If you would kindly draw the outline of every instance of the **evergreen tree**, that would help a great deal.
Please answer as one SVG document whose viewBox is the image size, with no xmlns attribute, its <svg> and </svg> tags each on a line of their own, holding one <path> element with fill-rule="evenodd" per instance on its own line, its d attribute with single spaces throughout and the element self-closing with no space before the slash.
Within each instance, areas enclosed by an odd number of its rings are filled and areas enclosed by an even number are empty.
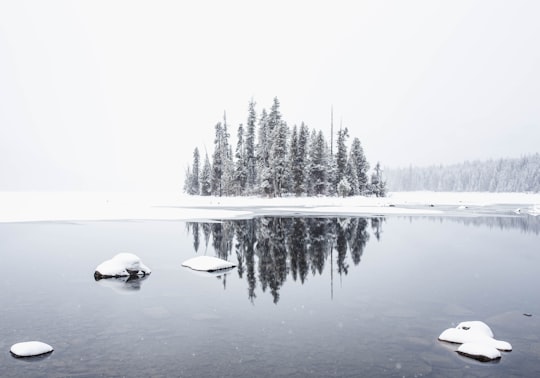
<svg viewBox="0 0 540 378">
<path fill-rule="evenodd" d="M 354 159 L 354 164 L 353 166 L 356 170 L 356 174 L 358 185 L 357 193 L 361 195 L 367 194 L 368 190 L 369 184 L 368 176 L 369 166 L 359 139 L 355 137 L 353 140 L 351 147 L 351 155 Z"/>
<path fill-rule="evenodd" d="M 235 168 L 233 158 L 232 147 L 229 143 L 229 139 L 230 135 L 228 132 L 228 125 L 226 119 L 226 113 L 224 112 L 223 120 L 222 149 L 222 162 L 223 166 L 222 171 L 222 186 L 224 195 L 230 195 L 234 194 L 234 178 Z"/>
<path fill-rule="evenodd" d="M 271 149 L 270 130 L 268 124 L 268 116 L 265 110 L 263 108 L 259 122 L 258 134 L 257 155 L 258 170 L 257 171 L 258 185 L 260 194 L 271 196 L 273 189 L 272 174 L 270 166 L 270 147 Z"/>
<path fill-rule="evenodd" d="M 205 160 L 201 174 L 200 181 L 200 194 L 203 196 L 210 196 L 212 193 L 212 170 L 209 159 L 208 154 L 206 154 L 205 159 Z"/>
<path fill-rule="evenodd" d="M 256 182 L 256 171 L 255 148 L 255 134 L 256 120 L 255 103 L 252 99 L 249 104 L 248 117 L 246 130 L 245 147 L 246 173 L 246 186 L 249 192 L 254 189 Z"/>
<path fill-rule="evenodd" d="M 273 187 L 272 194 L 274 196 L 282 196 L 283 192 L 287 189 L 287 185 L 289 177 L 287 159 L 287 146 L 288 128 L 285 122 L 281 122 L 274 126 L 272 133 L 272 141 L 270 153 L 270 171 L 271 169 Z"/>
<path fill-rule="evenodd" d="M 309 164 L 309 173 L 310 189 L 309 193 L 312 195 L 326 195 L 328 183 L 326 174 L 328 170 L 328 150 L 322 131 L 317 132 L 313 131 L 312 136 L 309 157 L 310 155 Z"/>
<path fill-rule="evenodd" d="M 289 171 L 291 174 L 290 188 L 292 193 L 293 193 L 297 196 L 301 195 L 303 191 L 303 184 L 302 182 L 303 176 L 299 170 L 297 158 L 298 154 L 298 129 L 296 125 L 293 128 L 291 135 L 289 154 L 289 162 L 288 160 L 289 167 Z"/>
<path fill-rule="evenodd" d="M 225 155 L 224 150 L 224 131 L 221 123 L 217 123 L 215 127 L 214 151 L 213 156 L 212 166 L 211 187 L 211 191 L 212 195 L 218 196 L 222 196 L 223 192 L 223 184 L 222 180 L 223 170 L 223 156 Z"/>
<path fill-rule="evenodd" d="M 308 148 L 309 130 L 307 126 L 302 122 L 299 133 L 298 138 L 298 143 L 294 160 L 294 169 L 292 172 L 293 178 L 294 176 L 295 186 L 294 193 L 297 195 L 306 194 L 308 190 L 307 189 L 306 177 L 307 171 L 307 156 Z"/>
<path fill-rule="evenodd" d="M 357 169 L 356 171 L 357 165 L 356 159 L 351 150 L 347 165 L 345 173 L 345 177 L 350 185 L 350 192 L 346 195 L 359 195 L 359 186 L 357 174 Z"/>
<path fill-rule="evenodd" d="M 247 175 L 247 166 L 245 156 L 245 150 L 244 141 L 243 137 L 244 133 L 243 125 L 241 123 L 238 128 L 237 141 L 236 153 L 235 155 L 236 161 L 234 177 L 235 189 L 235 194 L 240 195 L 244 193 L 246 187 Z"/>
<path fill-rule="evenodd" d="M 346 140 L 348 137 L 348 130 L 349 129 L 345 128 L 338 131 L 337 142 L 336 165 L 335 183 L 338 183 L 344 178 L 347 164 L 347 153 Z"/>
<path fill-rule="evenodd" d="M 197 147 L 196 147 L 193 154 L 193 164 L 190 181 L 189 194 L 196 195 L 200 193 L 199 177 L 200 173 L 199 170 L 200 170 L 199 166 L 200 164 L 199 159 L 200 161 L 199 151 Z"/>
<path fill-rule="evenodd" d="M 386 196 L 386 184 L 383 179 L 382 174 L 382 170 L 378 161 L 375 167 L 374 171 L 371 177 L 371 193 L 377 197 L 382 197 Z"/>
</svg>

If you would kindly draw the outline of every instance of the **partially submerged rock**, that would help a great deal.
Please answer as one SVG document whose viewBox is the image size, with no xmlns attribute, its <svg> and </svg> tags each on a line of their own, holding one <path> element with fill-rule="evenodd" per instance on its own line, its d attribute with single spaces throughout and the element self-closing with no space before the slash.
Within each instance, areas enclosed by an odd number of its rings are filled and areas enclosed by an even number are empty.
<svg viewBox="0 0 540 378">
<path fill-rule="evenodd" d="M 97 266 L 95 270 L 94 276 L 96 280 L 106 278 L 129 277 L 140 277 L 145 276 L 151 273 L 151 271 L 147 266 L 143 264 L 138 256 L 130 253 L 119 253 L 111 259 L 104 262 Z"/>
<path fill-rule="evenodd" d="M 479 321 L 469 321 L 460 323 L 456 328 L 450 328 L 443 331 L 439 337 L 439 340 L 454 343 L 463 344 L 458 348 L 457 352 L 463 355 L 482 361 L 489 361 L 501 358 L 500 351 L 512 351 L 512 346 L 508 342 L 495 339 L 491 328 L 483 322 Z"/>
<path fill-rule="evenodd" d="M 50 353 L 54 350 L 51 346 L 45 343 L 38 341 L 30 341 L 28 342 L 22 342 L 14 344 L 11 348 L 10 352 L 16 357 L 29 357 L 38 356 Z"/>
<path fill-rule="evenodd" d="M 480 343 L 463 343 L 457 350 L 458 353 L 467 357 L 475 359 L 484 362 L 496 360 L 501 358 L 501 354 L 499 350 L 491 346 Z"/>
<path fill-rule="evenodd" d="M 187 267 L 188 267 L 194 270 L 200 271 L 213 272 L 230 269 L 235 267 L 236 265 L 230 262 L 216 257 L 206 256 L 198 256 L 187 260 L 181 265 Z"/>
</svg>

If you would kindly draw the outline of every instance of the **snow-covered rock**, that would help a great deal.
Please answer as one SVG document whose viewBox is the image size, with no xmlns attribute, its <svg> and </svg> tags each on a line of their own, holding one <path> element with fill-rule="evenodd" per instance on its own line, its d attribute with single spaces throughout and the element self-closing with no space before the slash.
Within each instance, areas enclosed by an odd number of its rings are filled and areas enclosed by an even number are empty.
<svg viewBox="0 0 540 378">
<path fill-rule="evenodd" d="M 490 327 L 482 321 L 468 321 L 460 323 L 456 328 L 451 328 L 447 329 L 440 334 L 439 340 L 454 343 L 462 344 L 457 352 L 464 355 L 484 361 L 500 358 L 500 351 L 512 351 L 512 345 L 506 341 L 496 340 Z"/>
<path fill-rule="evenodd" d="M 495 348 L 491 346 L 480 343 L 463 343 L 457 350 L 457 352 L 462 355 L 482 361 L 490 361 L 500 359 L 501 355 L 500 351 Z"/>
<path fill-rule="evenodd" d="M 17 357 L 28 357 L 37 356 L 52 352 L 53 348 L 49 345 L 45 343 L 38 341 L 31 341 L 27 342 L 22 342 L 12 345 L 10 352 Z"/>
<path fill-rule="evenodd" d="M 230 269 L 236 266 L 236 265 L 230 262 L 216 257 L 206 256 L 198 256 L 187 260 L 183 262 L 182 266 L 188 267 L 194 270 L 212 272 L 221 270 Z"/>
<path fill-rule="evenodd" d="M 482 333 L 489 337 L 494 337 L 494 335 L 490 327 L 485 323 L 481 321 L 466 321 L 459 324 L 458 323 L 457 329 L 470 330 L 472 329 L 473 331 Z"/>
<path fill-rule="evenodd" d="M 132 277 L 138 277 L 147 275 L 151 273 L 151 271 L 147 266 L 143 264 L 138 256 L 130 253 L 120 253 L 113 257 L 113 258 L 102 263 L 96 267 L 94 275 L 96 279 L 131 276 Z"/>
</svg>

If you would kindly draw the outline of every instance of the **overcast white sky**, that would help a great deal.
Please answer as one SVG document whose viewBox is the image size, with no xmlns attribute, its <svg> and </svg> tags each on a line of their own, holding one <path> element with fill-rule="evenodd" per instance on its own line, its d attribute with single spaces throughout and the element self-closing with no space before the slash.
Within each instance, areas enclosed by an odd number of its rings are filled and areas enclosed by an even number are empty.
<svg viewBox="0 0 540 378">
<path fill-rule="evenodd" d="M 184 171 L 195 147 L 212 149 L 213 127 L 222 117 L 224 109 L 235 134 L 237 125 L 246 121 L 248 101 L 253 97 L 260 109 L 270 107 L 274 96 L 280 98 L 283 116 L 291 126 L 302 121 L 329 134 L 330 108 L 333 104 L 336 126 L 341 122 L 362 141 L 368 160 L 392 167 L 460 162 L 466 160 L 517 156 L 540 151 L 540 1 L 182 1 L 30 1 L 8 0 L 0 2 L 0 190 L 181 190 Z"/>
</svg>

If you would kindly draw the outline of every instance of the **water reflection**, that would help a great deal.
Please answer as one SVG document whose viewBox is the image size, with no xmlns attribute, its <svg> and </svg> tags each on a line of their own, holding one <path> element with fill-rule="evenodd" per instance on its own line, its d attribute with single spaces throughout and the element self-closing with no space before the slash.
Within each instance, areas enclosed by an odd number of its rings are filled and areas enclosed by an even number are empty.
<svg viewBox="0 0 540 378">
<path fill-rule="evenodd" d="M 239 277 L 246 279 L 248 286 L 248 298 L 253 302 L 256 298 L 256 289 L 258 284 L 263 292 L 270 292 L 276 304 L 280 298 L 280 289 L 290 275 L 294 281 L 304 283 L 309 273 L 313 275 L 322 275 L 326 264 L 331 263 L 330 272 L 332 280 L 334 273 L 345 275 L 349 274 L 351 262 L 354 266 L 359 264 L 366 245 L 370 238 L 369 225 L 377 241 L 381 238 L 383 218 L 305 218 L 261 217 L 255 219 L 227 221 L 216 223 L 187 223 L 187 227 L 193 236 L 193 248 L 199 253 L 201 230 L 204 237 L 204 247 L 206 253 L 211 238 L 211 246 L 218 257 L 228 260 L 236 258 L 238 263 L 237 270 Z"/>
<path fill-rule="evenodd" d="M 130 276 L 122 277 L 100 278 L 95 278 L 95 281 L 99 283 L 101 286 L 108 287 L 120 293 L 124 294 L 140 290 L 143 281 L 150 276 L 146 275 L 144 276 Z"/>
<path fill-rule="evenodd" d="M 540 235 L 540 216 L 522 215 L 518 215 L 514 216 L 486 216 L 464 217 L 408 217 L 412 221 L 419 219 L 428 219 L 439 222 L 448 221 L 458 222 L 467 226 L 482 227 L 487 227 L 491 229 L 504 230 L 519 230 L 525 233 L 531 233 L 536 235 Z"/>
</svg>

